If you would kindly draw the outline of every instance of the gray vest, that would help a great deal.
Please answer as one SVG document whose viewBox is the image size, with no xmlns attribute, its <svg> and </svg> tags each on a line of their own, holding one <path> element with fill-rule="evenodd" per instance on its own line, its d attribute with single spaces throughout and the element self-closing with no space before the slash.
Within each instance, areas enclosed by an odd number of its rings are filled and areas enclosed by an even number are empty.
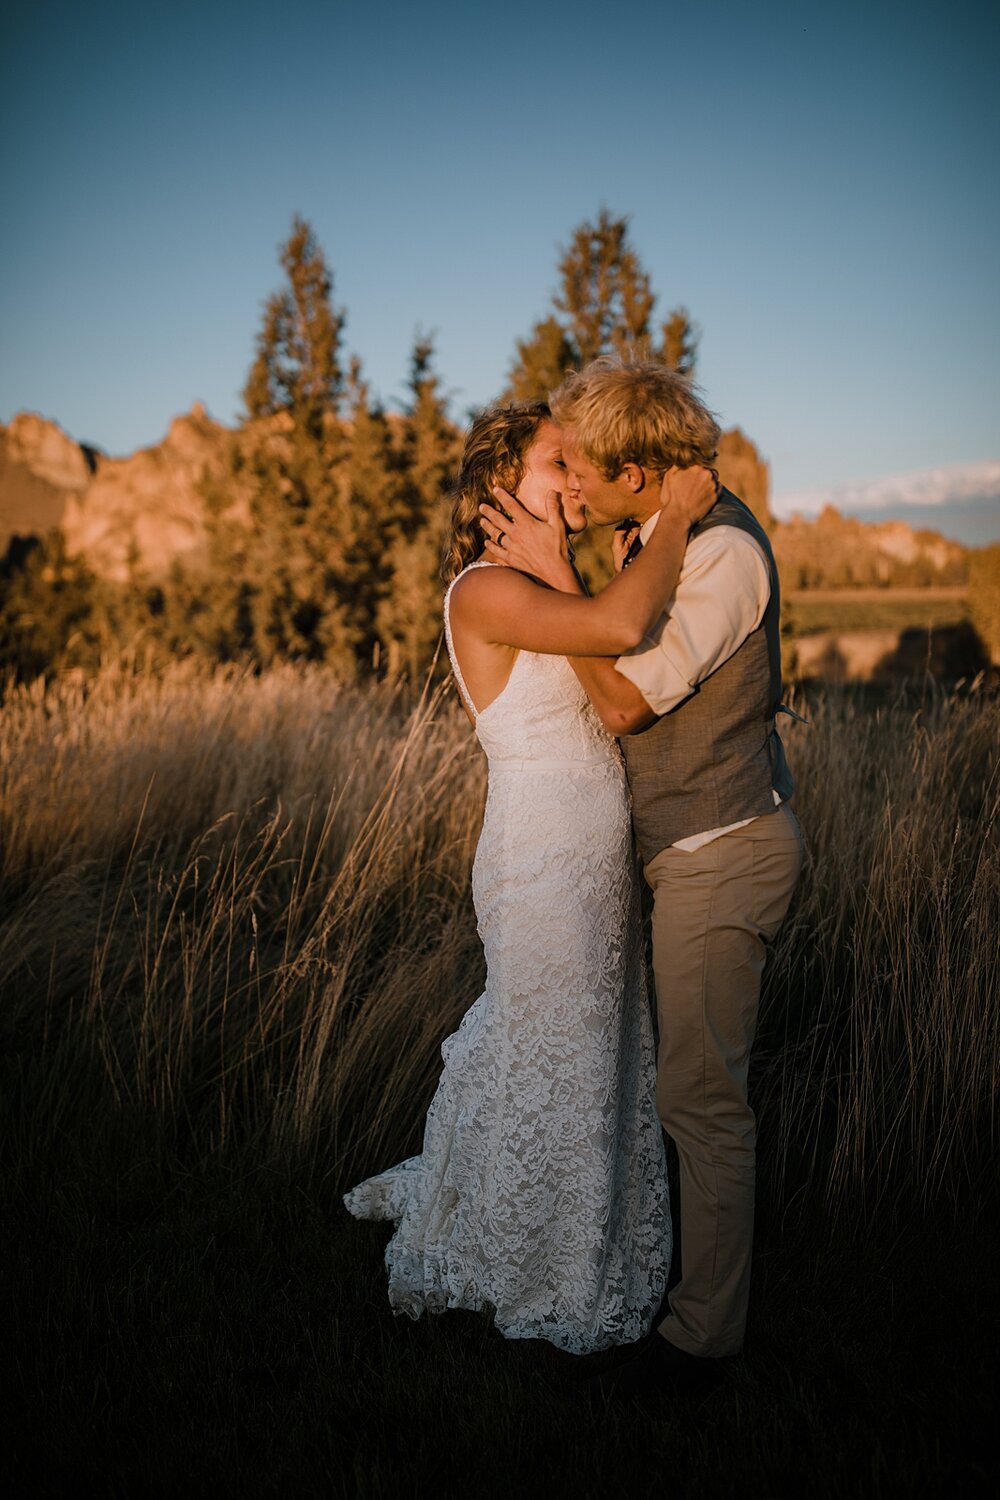
<svg viewBox="0 0 1000 1500">
<path fill-rule="evenodd" d="M 774 789 L 784 801 L 790 796 L 794 785 L 774 723 L 782 693 L 779 630 L 780 595 L 778 574 L 767 535 L 751 512 L 737 497 L 724 488 L 717 503 L 693 530 L 692 537 L 719 525 L 733 526 L 752 536 L 766 557 L 770 580 L 770 597 L 761 623 L 723 664 L 697 686 L 692 695 L 645 730 L 621 739 L 631 789 L 635 832 L 641 860 L 647 864 L 661 849 L 690 836 L 775 811 Z"/>
</svg>

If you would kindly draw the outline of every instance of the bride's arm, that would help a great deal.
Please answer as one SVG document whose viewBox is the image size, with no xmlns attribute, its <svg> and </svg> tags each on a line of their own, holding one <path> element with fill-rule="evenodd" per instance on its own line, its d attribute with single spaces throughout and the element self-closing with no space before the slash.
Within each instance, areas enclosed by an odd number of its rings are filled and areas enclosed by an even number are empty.
<svg viewBox="0 0 1000 1500">
<path fill-rule="evenodd" d="M 606 728 L 617 737 L 636 733 L 650 726 L 658 717 L 635 684 L 619 672 L 617 659 L 601 656 L 570 656 L 569 662 Z M 619 529 L 612 540 L 616 574 L 622 572 L 623 560 L 632 537 Z M 585 595 L 588 591 L 580 574 L 574 569 L 574 591 Z"/>
<path fill-rule="evenodd" d="M 570 561 L 559 497 L 551 493 L 545 523 L 540 522 L 505 494 L 502 503 L 513 514 L 516 537 L 514 566 L 523 568 L 557 589 L 584 598 L 587 589 Z M 607 729 L 618 736 L 636 733 L 654 722 L 657 716 L 635 685 L 616 670 L 615 658 L 606 654 L 567 654 L 571 665 Z M 689 526 L 702 517 L 714 502 L 717 491 L 714 475 L 706 469 L 668 470 L 661 485 L 661 518 L 656 527 L 657 532 L 668 514 L 685 515 Z M 683 558 L 683 551 L 662 581 L 667 587 L 665 605 L 675 589 Z M 485 522 L 490 523 L 491 532 L 513 525 L 502 514 L 481 506 Z M 487 549 L 494 558 L 511 563 L 510 553 L 488 540 Z M 643 558 L 645 547 L 629 568 L 629 574 Z M 584 649 L 578 640 L 575 651 Z M 507 548 L 513 544 L 508 533 Z M 656 531 L 647 546 L 655 542 Z"/>
<path fill-rule="evenodd" d="M 546 654 L 616 657 L 638 645 L 663 611 L 675 587 L 687 542 L 691 518 L 683 508 L 667 505 L 649 542 L 630 566 L 593 599 L 577 592 L 564 529 L 559 526 L 565 565 L 574 581 L 573 592 L 543 587 L 509 567 L 471 570 L 453 590 L 451 609 L 455 616 L 482 640 Z"/>
<path fill-rule="evenodd" d="M 609 656 L 571 656 L 567 659 L 606 728 L 617 737 L 639 732 L 655 722 L 657 716 L 636 685 L 617 670 L 617 658 Z M 587 586 L 574 569 L 572 585 L 567 582 L 567 590 L 587 597 Z"/>
</svg>

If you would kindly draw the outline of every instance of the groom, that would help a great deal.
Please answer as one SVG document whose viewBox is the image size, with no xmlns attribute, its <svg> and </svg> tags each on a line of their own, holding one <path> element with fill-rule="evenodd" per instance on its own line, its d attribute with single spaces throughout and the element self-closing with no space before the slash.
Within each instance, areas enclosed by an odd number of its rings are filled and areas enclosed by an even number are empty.
<svg viewBox="0 0 1000 1500">
<path fill-rule="evenodd" d="M 661 1122 L 676 1146 L 679 1161 L 681 1278 L 670 1294 L 667 1316 L 616 1375 L 616 1389 L 638 1394 L 656 1386 L 697 1390 L 715 1376 L 717 1359 L 741 1350 L 749 1292 L 754 1201 L 755 1118 L 747 1097 L 747 1076 L 766 952 L 787 911 L 802 859 L 801 835 L 788 801 L 793 785 L 775 724 L 781 698 L 778 577 L 767 535 L 747 506 L 723 488 L 714 505 L 693 529 L 675 593 L 658 625 L 640 646 L 621 658 L 577 658 L 570 661 L 606 726 L 621 739 L 630 782 L 636 843 L 653 896 L 652 937 L 658 1020 L 657 1099 Z M 720 437 L 718 425 L 683 378 L 659 364 L 602 357 L 566 379 L 551 398 L 552 415 L 561 428 L 568 491 L 576 490 L 596 524 L 631 522 L 631 547 L 616 537 L 616 562 L 626 566 L 658 524 L 662 475 L 673 467 L 712 466 Z M 489 507 L 482 510 L 489 554 L 562 590 L 585 591 L 569 560 L 558 499 L 551 495 L 548 521 L 540 522 L 500 491 L 511 520 Z"/>
</svg>

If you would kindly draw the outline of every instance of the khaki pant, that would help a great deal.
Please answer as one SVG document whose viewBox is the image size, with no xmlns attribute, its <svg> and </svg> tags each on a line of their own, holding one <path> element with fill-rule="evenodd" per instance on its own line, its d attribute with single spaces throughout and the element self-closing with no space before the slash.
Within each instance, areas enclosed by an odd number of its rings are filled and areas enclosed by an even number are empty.
<svg viewBox="0 0 1000 1500">
<path fill-rule="evenodd" d="M 682 1277 L 670 1296 L 671 1316 L 664 1331 L 678 1347 L 693 1354 L 719 1356 L 738 1352 L 743 1340 L 749 1291 L 754 1204 L 755 1118 L 747 1100 L 747 1078 L 767 943 L 775 936 L 787 910 L 802 863 L 802 836 L 792 811 L 786 805 L 690 853 L 666 847 L 645 866 L 645 876 L 654 893 L 652 932 L 658 1019 L 657 1100 L 661 1123 L 677 1147 L 680 1173 L 680 1237 Z"/>
</svg>

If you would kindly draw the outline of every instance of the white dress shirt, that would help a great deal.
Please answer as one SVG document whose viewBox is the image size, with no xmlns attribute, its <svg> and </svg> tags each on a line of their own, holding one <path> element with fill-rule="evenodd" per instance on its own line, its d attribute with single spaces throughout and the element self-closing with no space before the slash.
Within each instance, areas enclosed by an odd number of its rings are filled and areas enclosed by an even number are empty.
<svg viewBox="0 0 1000 1500">
<path fill-rule="evenodd" d="M 633 683 L 657 716 L 667 713 L 691 695 L 699 683 L 720 667 L 761 623 L 770 597 L 770 576 L 765 556 L 756 541 L 741 529 L 720 524 L 694 537 L 687 547 L 676 588 L 659 620 L 640 645 L 615 661 L 616 670 Z M 751 818 L 679 840 L 672 846 L 689 852 L 755 820 Z M 645 546 L 659 519 L 659 510 L 643 523 L 639 535 Z M 774 793 L 776 806 L 782 800 Z"/>
</svg>

